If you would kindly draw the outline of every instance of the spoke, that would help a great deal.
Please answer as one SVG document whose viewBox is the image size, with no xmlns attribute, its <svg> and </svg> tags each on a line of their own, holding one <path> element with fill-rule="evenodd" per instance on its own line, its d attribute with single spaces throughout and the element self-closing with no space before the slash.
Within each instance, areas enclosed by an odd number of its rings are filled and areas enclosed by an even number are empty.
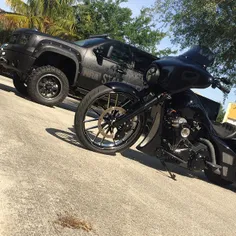
<svg viewBox="0 0 236 236">
<path fill-rule="evenodd" d="M 119 94 L 116 95 L 115 107 L 116 107 L 118 102 L 118 98 Z"/>
<path fill-rule="evenodd" d="M 39 86 L 44 87 L 44 83 L 45 82 L 41 81 L 39 82 Z"/>
<path fill-rule="evenodd" d="M 120 107 L 122 107 L 122 108 L 131 102 L 130 100 L 128 101 Z"/>
<path fill-rule="evenodd" d="M 110 106 L 110 93 L 109 93 L 107 106 L 107 110 Z"/>
<path fill-rule="evenodd" d="M 108 129 L 105 134 L 105 135 L 101 141 L 99 145 L 101 146 L 105 139 L 107 135 L 110 130 L 110 127 L 108 127 Z"/>
<path fill-rule="evenodd" d="M 102 115 L 98 113 L 94 108 L 90 107 L 90 109 L 94 111 L 99 117 Z"/>
<path fill-rule="evenodd" d="M 98 125 L 94 126 L 93 126 L 85 130 L 86 131 L 92 130 L 93 129 L 98 128 Z"/>
<path fill-rule="evenodd" d="M 45 93 L 46 91 L 46 89 L 42 87 L 40 88 L 39 89 L 40 93 Z"/>
<path fill-rule="evenodd" d="M 58 87 L 52 87 L 52 91 L 55 92 L 59 91 L 58 90 Z"/>
<path fill-rule="evenodd" d="M 93 140 L 92 139 L 93 144 L 98 137 L 100 133 L 100 129 L 97 134 Z"/>
<path fill-rule="evenodd" d="M 93 118 L 95 119 L 92 119 L 84 121 L 84 123 L 90 123 L 88 122 L 98 121 L 100 119 L 96 118 Z"/>
<path fill-rule="evenodd" d="M 101 127 L 106 130 L 108 128 L 109 128 L 109 125 L 107 123 L 103 123 L 102 125 L 101 123 Z M 105 127 L 108 125 L 108 127 L 106 128 Z"/>
</svg>

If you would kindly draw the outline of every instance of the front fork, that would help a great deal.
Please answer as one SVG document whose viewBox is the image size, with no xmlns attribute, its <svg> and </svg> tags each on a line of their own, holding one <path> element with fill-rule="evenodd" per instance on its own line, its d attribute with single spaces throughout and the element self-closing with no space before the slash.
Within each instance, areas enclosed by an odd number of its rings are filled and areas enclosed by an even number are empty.
<svg viewBox="0 0 236 236">
<path fill-rule="evenodd" d="M 118 118 L 113 124 L 113 127 L 117 127 L 116 128 L 122 125 L 127 121 L 128 121 L 132 119 L 139 114 L 140 114 L 148 110 L 152 107 L 157 104 L 161 104 L 162 103 L 166 100 L 171 98 L 171 96 L 170 95 L 166 93 L 162 93 L 162 94 L 152 97 L 146 101 L 142 103 L 138 102 L 132 105 L 131 109 L 127 111 L 128 112 Z"/>
</svg>

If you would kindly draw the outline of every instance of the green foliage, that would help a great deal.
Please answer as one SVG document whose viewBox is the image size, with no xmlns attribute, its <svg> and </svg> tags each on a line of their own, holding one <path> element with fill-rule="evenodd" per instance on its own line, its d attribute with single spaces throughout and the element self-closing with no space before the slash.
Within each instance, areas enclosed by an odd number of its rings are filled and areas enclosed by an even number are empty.
<svg viewBox="0 0 236 236">
<path fill-rule="evenodd" d="M 236 22 L 236 1 L 228 0 L 156 0 L 156 11 L 165 25 L 170 27 L 170 29 L 173 34 L 173 42 L 180 44 L 184 48 L 197 44 L 205 45 L 212 49 L 217 55 L 214 71 L 217 74 L 223 74 L 228 76 L 235 81 L 236 70 L 235 66 L 236 58 L 236 30 L 235 26 Z"/>
<path fill-rule="evenodd" d="M 79 34 L 82 38 L 86 38 L 90 35 L 107 33 L 113 38 L 115 38 L 119 40 L 123 40 L 124 30 L 126 25 L 131 19 L 132 11 L 128 8 L 124 8 L 120 7 L 119 4 L 126 1 L 120 0 L 85 0 L 76 6 L 76 10 L 79 17 L 78 30 Z"/>
<path fill-rule="evenodd" d="M 158 50 L 157 46 L 160 42 L 166 35 L 167 34 L 158 30 L 156 25 L 152 22 L 153 17 L 151 13 L 149 8 L 144 8 L 143 10 L 142 8 L 140 15 L 136 17 L 127 23 L 124 31 L 125 31 L 126 40 L 132 45 L 133 45 L 141 49 L 152 53 L 159 56 L 168 54 L 169 53 L 173 53 L 170 49 L 166 49 L 161 51 Z"/>
<path fill-rule="evenodd" d="M 36 28 L 41 31 L 52 35 L 61 37 L 70 40 L 75 40 L 87 38 L 91 35 L 108 33 L 110 37 L 130 44 L 157 55 L 159 56 L 171 53 L 171 49 L 167 49 L 162 51 L 158 50 L 157 46 L 162 39 L 166 36 L 166 34 L 158 30 L 153 22 L 153 16 L 149 8 L 144 8 L 137 17 L 133 18 L 131 9 L 124 7 L 120 7 L 121 3 L 127 2 L 127 0 L 82 0 L 78 1 L 74 0 L 29 0 L 25 1 L 21 0 L 7 0 L 7 2 L 14 14 L 2 14 L 2 21 L 6 30 L 13 30 L 17 28 Z"/>
<path fill-rule="evenodd" d="M 0 46 L 4 43 L 8 41 L 10 36 L 11 32 L 10 30 L 5 30 L 3 26 L 2 22 L 0 22 Z"/>
<path fill-rule="evenodd" d="M 225 114 L 225 111 L 222 105 L 222 103 L 220 107 L 219 113 L 216 120 L 218 122 L 222 122 L 224 118 Z"/>
<path fill-rule="evenodd" d="M 14 30 L 14 29 L 22 27 L 32 28 L 36 28 L 41 31 L 47 33 L 57 36 L 68 38 L 72 38 L 76 36 L 75 25 L 76 23 L 74 11 L 72 5 L 76 1 L 68 0 L 29 0 L 25 1 L 21 0 L 8 0 L 6 1 L 15 14 L 1 14 L 4 18 L 5 22 L 5 28 Z"/>
<path fill-rule="evenodd" d="M 10 38 L 12 31 L 11 30 L 7 30 L 1 29 L 1 26 L 0 29 L 0 45 L 2 45 L 4 43 L 8 42 Z"/>
<path fill-rule="evenodd" d="M 128 0 L 85 0 L 80 2 L 76 7 L 76 11 L 79 17 L 78 29 L 79 37 L 82 38 L 86 38 L 90 35 L 97 34 L 102 34 L 107 33 L 112 38 L 125 42 L 152 53 L 161 55 L 173 52 L 169 49 L 161 51 L 157 50 L 157 46 L 161 40 L 166 36 L 166 34 L 158 30 L 152 20 L 152 15 L 150 9 L 145 8 L 141 11 L 139 16 L 132 18 L 132 12 L 129 8 L 121 7 L 120 4 Z"/>
</svg>

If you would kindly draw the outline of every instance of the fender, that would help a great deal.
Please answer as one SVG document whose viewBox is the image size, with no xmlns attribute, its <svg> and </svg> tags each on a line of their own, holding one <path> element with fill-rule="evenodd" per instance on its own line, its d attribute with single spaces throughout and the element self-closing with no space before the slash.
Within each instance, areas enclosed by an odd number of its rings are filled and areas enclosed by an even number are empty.
<svg viewBox="0 0 236 236">
<path fill-rule="evenodd" d="M 138 101 L 142 102 L 143 100 L 142 96 L 139 91 L 134 88 L 134 87 L 130 85 L 125 83 L 115 82 L 109 82 L 104 85 L 110 88 L 114 91 L 116 92 L 120 92 L 121 91 L 126 93 L 132 96 L 135 96 Z"/>
<path fill-rule="evenodd" d="M 80 69 L 81 55 L 77 53 L 76 55 L 72 50 L 74 49 L 68 48 L 64 48 L 64 46 L 58 44 L 58 45 L 53 42 L 53 44 L 49 42 L 42 42 L 39 47 L 36 48 L 32 56 L 36 58 L 40 57 L 44 52 L 51 52 L 65 56 L 73 60 L 76 66 L 75 76 L 73 81 L 73 85 L 75 85 L 77 80 L 78 74 L 80 73 L 81 67 Z"/>
</svg>

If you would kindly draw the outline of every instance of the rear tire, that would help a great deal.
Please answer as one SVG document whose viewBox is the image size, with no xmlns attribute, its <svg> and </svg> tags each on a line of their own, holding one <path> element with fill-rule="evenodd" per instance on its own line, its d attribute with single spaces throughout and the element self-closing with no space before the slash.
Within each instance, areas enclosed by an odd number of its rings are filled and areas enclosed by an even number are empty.
<svg viewBox="0 0 236 236">
<path fill-rule="evenodd" d="M 60 70 L 59 69 L 52 66 L 43 66 L 34 70 L 29 77 L 28 84 L 28 92 L 33 101 L 48 106 L 55 106 L 61 103 L 67 96 L 69 92 L 69 83 L 67 78 L 65 74 Z"/>
<path fill-rule="evenodd" d="M 94 145 L 89 139 L 86 134 L 85 126 L 84 121 L 85 123 L 85 118 L 89 108 L 99 97 L 101 97 L 106 94 L 111 93 L 114 91 L 110 88 L 104 85 L 102 85 L 89 92 L 84 98 L 79 105 L 76 112 L 75 117 L 74 123 L 75 129 L 76 134 L 81 144 L 86 148 L 92 151 L 101 153 L 106 154 L 113 154 L 117 152 L 120 152 L 130 147 L 137 141 L 141 134 L 144 126 L 144 115 L 137 116 L 138 118 L 138 123 L 137 127 L 134 132 L 126 141 L 126 142 L 122 144 L 119 146 L 115 146 L 112 148 L 104 148 Z"/>
<path fill-rule="evenodd" d="M 226 186 L 231 185 L 233 182 L 222 179 L 220 175 L 216 174 L 211 170 L 213 169 L 207 168 L 209 169 L 205 169 L 204 172 L 206 176 L 209 181 L 215 184 L 223 187 Z"/>
<path fill-rule="evenodd" d="M 27 87 L 26 83 L 20 80 L 20 76 L 16 74 L 14 74 L 12 80 L 13 78 L 13 84 L 15 88 L 21 95 L 26 96 L 28 95 Z"/>
</svg>

